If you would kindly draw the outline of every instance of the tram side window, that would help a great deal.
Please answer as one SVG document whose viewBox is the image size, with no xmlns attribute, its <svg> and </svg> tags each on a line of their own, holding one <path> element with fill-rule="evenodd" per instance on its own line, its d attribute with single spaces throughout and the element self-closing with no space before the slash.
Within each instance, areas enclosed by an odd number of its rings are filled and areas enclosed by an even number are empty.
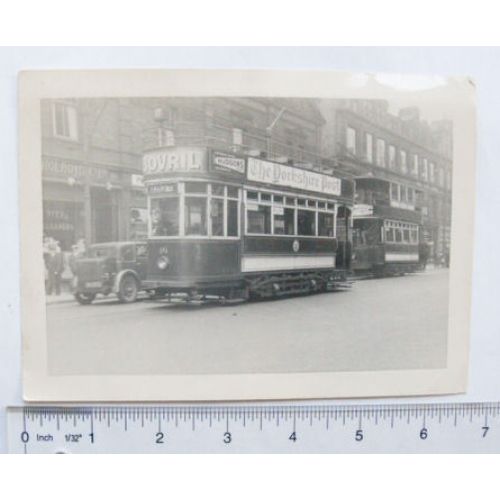
<svg viewBox="0 0 500 500">
<path fill-rule="evenodd" d="M 231 236 L 236 237 L 238 236 L 238 201 L 234 200 L 228 200 L 227 203 L 227 236 Z"/>
<path fill-rule="evenodd" d="M 333 237 L 334 229 L 334 221 L 333 214 L 320 212 L 318 214 L 318 235 L 321 236 Z"/>
<path fill-rule="evenodd" d="M 211 214 L 212 236 L 224 236 L 224 200 L 220 199 L 212 198 L 211 203 Z"/>
<path fill-rule="evenodd" d="M 152 232 L 153 236 L 177 236 L 179 233 L 179 199 L 178 195 L 173 197 L 158 199 L 151 199 L 151 210 Z"/>
<path fill-rule="evenodd" d="M 395 230 L 395 241 L 399 243 L 402 242 L 402 233 L 401 229 L 397 228 Z"/>
<path fill-rule="evenodd" d="M 206 197 L 190 197 L 186 196 L 185 201 L 185 235 L 194 235 L 207 236 L 207 201 Z"/>
<path fill-rule="evenodd" d="M 304 210 L 298 210 L 298 235 L 307 236 L 313 236 L 316 234 L 315 213 L 314 211 Z"/>
<path fill-rule="evenodd" d="M 271 234 L 271 207 L 263 205 L 247 205 L 247 227 L 248 233 L 255 234 Z"/>
<path fill-rule="evenodd" d="M 392 242 L 396 241 L 395 240 L 394 228 L 390 227 L 386 227 L 385 231 L 385 241 L 389 243 Z"/>
<path fill-rule="evenodd" d="M 416 229 L 412 229 L 410 233 L 411 239 L 411 243 L 415 243 L 414 244 L 418 243 L 418 230 Z"/>
<path fill-rule="evenodd" d="M 407 243 L 411 242 L 410 241 L 410 233 L 409 229 L 404 229 L 403 232 L 403 241 Z"/>
<path fill-rule="evenodd" d="M 295 235 L 295 210 L 291 208 L 274 207 L 274 234 L 281 235 Z"/>
</svg>

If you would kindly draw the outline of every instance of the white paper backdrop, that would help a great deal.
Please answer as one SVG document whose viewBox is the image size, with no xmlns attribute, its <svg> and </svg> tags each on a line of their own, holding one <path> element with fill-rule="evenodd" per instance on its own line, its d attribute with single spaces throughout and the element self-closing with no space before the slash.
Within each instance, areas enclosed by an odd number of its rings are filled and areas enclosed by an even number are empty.
<svg viewBox="0 0 500 500">
<path fill-rule="evenodd" d="M 469 388 L 466 394 L 448 397 L 392 399 L 386 402 L 463 401 L 487 401 L 500 399 L 500 294 L 496 288 L 500 281 L 500 239 L 496 217 L 500 210 L 500 89 L 500 48 L 234 48 L 230 49 L 164 48 L 70 48 L 33 48 L 29 49 L 0 49 L 0 228 L 2 237 L 0 244 L 0 452 L 5 452 L 5 406 L 21 404 L 20 353 L 18 237 L 16 76 L 18 71 L 25 69 L 78 68 L 128 68 L 141 67 L 180 68 L 184 67 L 324 69 L 419 74 L 469 75 L 476 82 L 478 102 L 478 141 L 476 210 L 475 251 Z"/>
</svg>

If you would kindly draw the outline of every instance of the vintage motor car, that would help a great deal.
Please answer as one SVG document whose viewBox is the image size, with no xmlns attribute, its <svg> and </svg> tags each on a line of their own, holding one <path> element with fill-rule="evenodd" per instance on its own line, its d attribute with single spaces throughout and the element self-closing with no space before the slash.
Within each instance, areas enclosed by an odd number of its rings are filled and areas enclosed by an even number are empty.
<svg viewBox="0 0 500 500">
<path fill-rule="evenodd" d="M 106 296 L 113 293 L 117 296 L 119 301 L 123 303 L 131 303 L 137 301 L 138 293 L 143 289 L 142 282 L 145 277 L 147 257 L 147 246 L 145 242 L 111 242 L 91 245 L 83 257 L 77 258 L 74 264 L 75 277 L 74 288 L 74 295 L 79 304 L 90 304 L 98 294 Z"/>
</svg>

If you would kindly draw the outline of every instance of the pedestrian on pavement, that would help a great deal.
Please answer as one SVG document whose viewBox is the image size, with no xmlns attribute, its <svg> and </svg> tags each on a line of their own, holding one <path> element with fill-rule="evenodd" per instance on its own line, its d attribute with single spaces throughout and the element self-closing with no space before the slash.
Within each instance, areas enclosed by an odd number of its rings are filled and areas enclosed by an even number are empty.
<svg viewBox="0 0 500 500">
<path fill-rule="evenodd" d="M 428 245 L 425 241 L 421 241 L 419 244 L 419 260 L 422 270 L 425 270 L 429 256 L 429 249 Z"/>
<path fill-rule="evenodd" d="M 50 295 L 54 292 L 56 296 L 61 294 L 61 280 L 64 269 L 64 258 L 60 247 L 57 242 L 54 242 L 49 245 L 49 254 L 47 263 L 48 273 L 48 279 L 47 294 Z"/>
</svg>

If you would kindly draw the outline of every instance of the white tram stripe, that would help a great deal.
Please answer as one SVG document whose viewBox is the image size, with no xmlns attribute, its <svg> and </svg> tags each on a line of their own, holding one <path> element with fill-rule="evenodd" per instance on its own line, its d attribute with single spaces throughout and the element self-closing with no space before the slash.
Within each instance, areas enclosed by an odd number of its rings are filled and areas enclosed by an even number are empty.
<svg viewBox="0 0 500 500">
<path fill-rule="evenodd" d="M 323 256 L 305 256 L 301 255 L 281 256 L 274 256 L 267 255 L 263 256 L 244 256 L 242 259 L 242 272 L 272 271 L 277 270 L 309 269 L 331 267 L 335 267 L 335 256 L 331 255 Z"/>
<path fill-rule="evenodd" d="M 385 256 L 385 261 L 388 262 L 418 262 L 419 258 L 419 257 L 418 253 L 386 253 Z"/>
</svg>

